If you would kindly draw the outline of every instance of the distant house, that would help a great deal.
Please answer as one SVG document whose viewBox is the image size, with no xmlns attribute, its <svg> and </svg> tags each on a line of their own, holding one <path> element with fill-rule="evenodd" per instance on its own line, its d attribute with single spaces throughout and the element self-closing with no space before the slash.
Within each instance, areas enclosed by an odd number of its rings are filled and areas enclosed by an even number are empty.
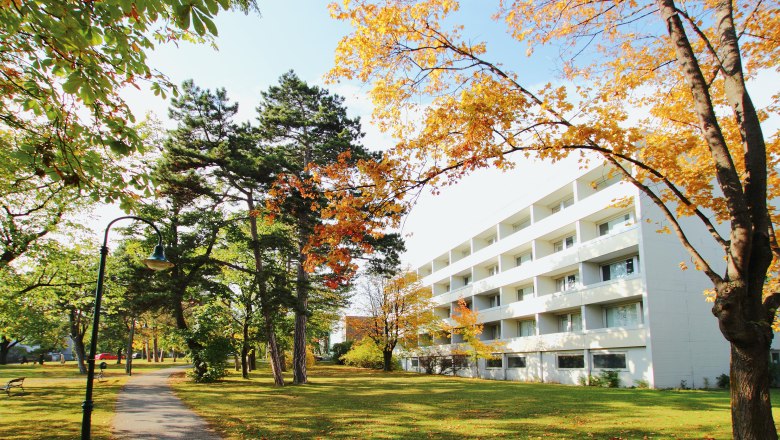
<svg viewBox="0 0 780 440">
<path fill-rule="evenodd" d="M 336 328 L 331 333 L 329 339 L 330 348 L 334 344 L 349 341 L 357 341 L 361 339 L 365 336 L 367 326 L 372 318 L 364 316 L 344 316 L 339 322 Z"/>
</svg>

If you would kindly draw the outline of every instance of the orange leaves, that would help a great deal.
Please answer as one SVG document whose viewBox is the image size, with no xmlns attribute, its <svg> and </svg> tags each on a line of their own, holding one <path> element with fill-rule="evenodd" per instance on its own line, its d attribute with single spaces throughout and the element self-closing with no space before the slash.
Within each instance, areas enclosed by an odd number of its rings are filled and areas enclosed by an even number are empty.
<svg viewBox="0 0 780 440">
<path fill-rule="evenodd" d="M 369 254 L 374 251 L 369 242 L 371 238 L 379 238 L 391 227 L 396 226 L 407 208 L 403 200 L 403 191 L 395 186 L 402 178 L 394 180 L 393 176 L 400 176 L 394 161 L 365 160 L 353 161 L 349 152 L 344 152 L 333 162 L 326 165 L 309 164 L 304 178 L 291 175 L 280 175 L 270 191 L 266 206 L 271 215 L 282 215 L 285 211 L 285 202 L 294 195 L 305 201 L 302 208 L 319 219 L 306 236 L 307 240 L 302 249 L 305 256 L 304 269 L 309 272 L 320 271 L 329 287 L 334 288 L 350 280 L 358 268 L 353 260 L 356 255 Z"/>
</svg>

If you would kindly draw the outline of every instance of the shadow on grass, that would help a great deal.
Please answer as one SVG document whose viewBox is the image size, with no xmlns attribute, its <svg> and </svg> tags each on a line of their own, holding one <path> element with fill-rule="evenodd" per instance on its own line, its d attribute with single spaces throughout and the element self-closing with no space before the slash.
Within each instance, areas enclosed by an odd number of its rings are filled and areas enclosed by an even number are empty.
<svg viewBox="0 0 780 440">
<path fill-rule="evenodd" d="M 488 437 L 521 438 L 544 436 L 555 438 L 613 437 L 624 438 L 662 437 L 689 438 L 726 437 L 730 434 L 728 393 L 724 391 L 672 391 L 609 389 L 542 384 L 530 384 L 402 373 L 386 373 L 342 367 L 319 367 L 312 370 L 309 385 L 275 388 L 267 375 L 255 376 L 249 381 L 234 377 L 212 385 L 196 385 L 180 381 L 176 387 L 178 394 L 222 431 L 238 437 L 299 438 L 480 438 Z"/>
</svg>

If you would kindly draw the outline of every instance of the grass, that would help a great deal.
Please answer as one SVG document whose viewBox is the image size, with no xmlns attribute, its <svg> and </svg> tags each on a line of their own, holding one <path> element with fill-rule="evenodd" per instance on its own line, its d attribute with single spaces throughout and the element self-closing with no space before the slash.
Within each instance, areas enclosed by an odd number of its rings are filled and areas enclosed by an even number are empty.
<svg viewBox="0 0 780 440">
<path fill-rule="evenodd" d="M 41 365 L 24 364 L 0 365 L 0 386 L 14 378 L 25 377 L 23 393 L 20 388 L 12 388 L 10 398 L 4 392 L 0 392 L 0 438 L 6 440 L 16 440 L 37 438 L 56 439 L 71 439 L 80 437 L 82 414 L 81 405 L 84 399 L 86 377 L 78 373 L 77 365 L 72 361 L 62 365 L 55 361 Z M 92 437 L 96 439 L 110 439 L 111 426 L 117 394 L 128 378 L 124 373 L 124 364 L 116 366 L 115 361 L 107 361 L 108 367 L 105 371 L 105 380 L 101 382 L 95 381 L 93 392 L 94 409 L 92 415 Z M 148 363 L 142 360 L 135 360 L 133 366 L 133 374 L 140 374 L 151 369 L 163 368 L 175 365 L 169 361 L 162 363 Z"/>
<path fill-rule="evenodd" d="M 226 380 L 213 384 L 196 384 L 182 377 L 174 381 L 174 388 L 179 396 L 229 439 L 345 439 L 349 438 L 414 439 L 552 438 L 557 439 L 665 439 L 674 438 L 719 439 L 731 437 L 728 392 L 724 390 L 702 391 L 698 390 L 670 391 L 631 389 L 615 389 L 494 381 L 403 373 L 385 373 L 347 367 L 322 365 L 310 370 L 309 385 L 274 388 L 271 376 L 264 371 L 257 371 L 250 381 L 233 372 Z M 780 392 L 773 392 L 773 402 L 780 402 Z M 775 411 L 775 419 L 780 420 L 780 411 Z"/>
</svg>

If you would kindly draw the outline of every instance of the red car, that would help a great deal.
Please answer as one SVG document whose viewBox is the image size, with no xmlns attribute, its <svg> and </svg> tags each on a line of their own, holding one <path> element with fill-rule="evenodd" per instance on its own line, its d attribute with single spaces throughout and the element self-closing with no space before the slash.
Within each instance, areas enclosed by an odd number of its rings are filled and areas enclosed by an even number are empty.
<svg viewBox="0 0 780 440">
<path fill-rule="evenodd" d="M 117 356 L 113 354 L 109 353 L 100 353 L 95 356 L 95 360 L 117 360 Z"/>
</svg>

